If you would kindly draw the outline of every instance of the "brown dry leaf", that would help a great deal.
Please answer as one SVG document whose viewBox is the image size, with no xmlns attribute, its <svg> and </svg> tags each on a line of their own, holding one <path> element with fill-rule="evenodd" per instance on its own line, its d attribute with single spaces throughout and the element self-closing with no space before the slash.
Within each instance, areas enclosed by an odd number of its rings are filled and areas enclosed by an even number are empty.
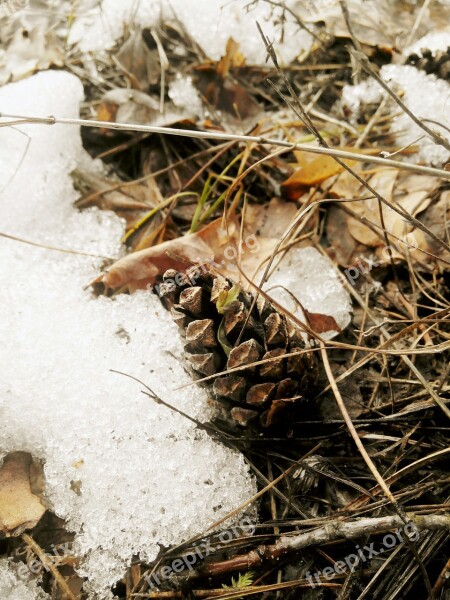
<svg viewBox="0 0 450 600">
<path fill-rule="evenodd" d="M 354 176 L 347 171 L 343 171 L 330 188 L 329 193 L 332 197 L 349 199 L 352 198 L 357 198 L 366 195 L 361 191 L 365 189 Z M 364 175 L 361 162 L 353 166 L 353 170 L 362 176 Z"/>
<path fill-rule="evenodd" d="M 364 50 L 367 54 L 370 46 L 383 47 L 402 47 L 401 42 L 405 41 L 414 25 L 422 3 L 418 3 L 384 0 L 363 4 L 358 0 L 347 0 L 346 4 L 349 11 L 354 35 L 364 47 Z M 320 10 L 314 2 L 298 2 L 296 6 L 296 12 L 301 19 L 308 23 L 319 22 L 325 25 L 325 30 L 332 39 L 337 37 L 346 39 L 350 37 L 339 2 L 320 3 Z M 429 31 L 434 30 L 433 25 L 428 22 L 430 8 L 427 12 L 427 19 L 423 19 L 417 34 L 417 39 Z M 436 12 L 448 16 L 443 2 L 436 5 Z M 406 5 L 408 10 L 401 10 Z M 431 2 L 430 7 L 435 4 Z"/>
<path fill-rule="evenodd" d="M 116 88 L 105 93 L 102 98 L 97 110 L 97 119 L 102 121 L 115 122 L 150 123 L 155 120 L 159 113 L 159 102 L 147 94 L 138 90 Z"/>
<path fill-rule="evenodd" d="M 246 207 L 245 216 L 245 225 L 248 230 L 255 231 L 258 236 L 275 238 L 279 238 L 283 235 L 299 210 L 295 203 L 285 201 L 276 197 L 271 199 L 268 203 L 260 204 L 250 204 Z"/>
<path fill-rule="evenodd" d="M 342 173 L 329 192 L 339 198 L 349 198 L 354 197 L 355 201 L 344 205 L 359 216 L 354 217 L 337 208 L 330 210 L 327 226 L 327 235 L 339 264 L 347 266 L 354 263 L 355 259 L 363 257 L 368 250 L 374 248 L 380 264 L 384 264 L 390 260 L 389 255 L 385 250 L 385 242 L 380 218 L 378 200 L 370 197 L 366 200 L 356 199 L 368 197 L 368 191 L 348 173 Z M 438 182 L 435 177 L 413 174 L 399 174 L 399 170 L 388 168 L 378 169 L 368 181 L 372 187 L 391 203 L 401 207 L 414 218 L 428 208 L 435 193 Z M 390 236 L 390 242 L 394 258 L 403 260 L 406 251 L 417 262 L 429 262 L 428 258 L 420 249 L 432 252 L 429 238 L 395 211 L 383 204 L 382 207 L 385 229 Z M 355 240 L 353 244 L 348 234 Z M 408 250 L 406 244 L 413 246 Z M 365 221 L 374 225 L 366 225 Z"/>
<path fill-rule="evenodd" d="M 295 200 L 311 186 L 319 185 L 329 178 L 343 172 L 344 168 L 335 161 L 334 157 L 323 155 L 316 157 L 312 160 L 307 160 L 304 152 L 295 152 L 297 161 L 302 167 L 293 173 L 287 180 L 282 183 L 283 194 L 291 200 Z M 357 161 L 351 160 L 345 160 L 346 165 L 353 167 Z"/>
<path fill-rule="evenodd" d="M 19 536 L 24 530 L 34 528 L 47 509 L 41 498 L 44 487 L 44 478 L 42 466 L 38 462 L 33 460 L 32 456 L 25 452 L 14 452 L 6 456 L 0 469 L 0 532 L 7 536 Z"/>
<path fill-rule="evenodd" d="M 330 246 L 327 250 L 330 257 L 343 267 L 348 267 L 352 265 L 366 253 L 370 255 L 372 251 L 368 249 L 365 245 L 358 243 L 348 230 L 347 223 L 349 216 L 339 205 L 330 208 L 327 214 L 326 235 Z"/>
<path fill-rule="evenodd" d="M 359 242 L 368 246 L 378 246 L 384 244 L 384 238 L 381 230 L 374 230 L 367 226 L 357 219 L 349 216 L 347 223 L 348 228 L 352 236 Z M 370 178 L 369 182 L 372 187 L 388 201 L 392 202 L 394 186 L 398 175 L 398 170 L 392 169 L 381 169 Z M 378 208 L 378 200 L 373 197 L 366 200 L 353 202 L 348 206 L 357 214 L 380 226 L 381 224 Z M 395 212 L 383 205 L 383 213 L 385 221 L 389 218 L 389 214 L 392 213 L 400 218 Z"/>
<path fill-rule="evenodd" d="M 162 197 L 155 183 L 154 178 L 148 177 L 145 181 L 120 185 L 122 182 L 101 177 L 94 173 L 77 169 L 71 173 L 75 186 L 83 191 L 83 196 L 75 202 L 75 206 L 81 209 L 95 206 L 103 210 L 111 210 L 116 212 L 122 217 L 127 218 L 128 211 L 147 211 L 156 206 L 162 201 Z"/>
<path fill-rule="evenodd" d="M 97 281 L 112 289 L 124 288 L 131 292 L 154 285 L 156 279 L 168 269 L 175 269 L 183 272 L 196 265 L 202 264 L 211 265 L 222 275 L 236 281 L 241 280 L 237 263 L 239 258 L 240 265 L 245 274 L 251 279 L 261 265 L 261 263 L 271 255 L 278 241 L 276 238 L 257 237 L 252 229 L 244 231 L 239 251 L 240 228 L 237 219 L 229 219 L 226 230 L 222 228 L 223 222 L 220 217 L 198 232 L 160 243 L 159 245 L 132 253 L 120 259 Z M 245 280 L 241 282 L 244 287 L 248 285 Z"/>
<path fill-rule="evenodd" d="M 144 288 L 155 283 L 157 276 L 172 268 L 181 271 L 185 271 L 190 267 L 203 261 L 210 264 L 213 259 L 216 263 L 222 260 L 224 251 L 232 244 L 237 242 L 239 229 L 236 222 L 230 222 L 228 228 L 229 238 L 226 231 L 222 227 L 222 219 L 217 219 L 198 232 L 165 242 L 153 247 L 130 254 L 118 260 L 101 279 L 106 287 L 114 289 L 126 287 L 130 291 Z"/>
<path fill-rule="evenodd" d="M 231 38 L 227 41 L 226 53 L 218 63 L 209 63 L 198 66 L 194 69 L 197 74 L 197 86 L 207 101 L 217 109 L 226 113 L 234 119 L 245 121 L 246 128 L 254 125 L 260 120 L 261 112 L 261 107 L 251 94 L 244 89 L 240 84 L 233 81 L 229 76 L 231 68 L 237 69 L 244 67 L 245 59 L 239 51 L 239 45 Z"/>
<path fill-rule="evenodd" d="M 337 323 L 333 316 L 310 312 L 305 308 L 303 306 L 303 310 L 306 315 L 308 323 L 315 332 L 319 334 L 333 331 L 337 332 L 341 332 L 341 329 Z"/>
<path fill-rule="evenodd" d="M 135 89 L 145 90 L 150 85 L 157 85 L 161 77 L 161 66 L 157 47 L 150 49 L 144 38 L 151 36 L 150 32 L 145 31 L 144 34 L 139 28 L 131 33 L 115 56 L 116 61 L 122 67 L 130 82 L 131 86 Z"/>
<path fill-rule="evenodd" d="M 231 37 L 227 40 L 226 49 L 226 53 L 217 64 L 216 71 L 219 76 L 224 79 L 228 76 L 231 67 L 242 67 L 245 63 L 245 58 L 243 54 L 239 52 L 239 44 Z"/>
<path fill-rule="evenodd" d="M 450 237 L 450 191 L 446 190 L 441 193 L 438 201 L 430 205 L 421 217 L 421 221 L 437 236 L 444 241 L 449 243 Z M 448 251 L 430 237 L 415 229 L 412 234 L 416 239 L 420 239 L 419 233 L 422 234 L 423 240 L 419 247 L 427 250 L 436 256 L 450 263 L 450 252 Z M 440 261 L 435 261 L 438 271 L 449 270 L 449 265 Z M 432 257 L 427 257 L 422 253 L 420 253 L 421 259 L 429 262 L 433 262 Z M 412 256 L 416 256 L 417 251 L 415 251 Z"/>
<path fill-rule="evenodd" d="M 164 104 L 164 112 L 160 112 L 160 106 L 159 99 L 157 100 L 151 96 L 139 90 L 124 88 L 116 88 L 104 94 L 97 109 L 97 120 L 111 122 L 141 124 L 152 126 L 169 126 L 184 120 L 197 117 L 194 113 L 189 111 L 189 107 L 178 108 L 171 102 L 167 100 Z M 104 128 L 98 130 L 104 135 L 112 136 L 116 133 L 112 130 Z"/>
</svg>

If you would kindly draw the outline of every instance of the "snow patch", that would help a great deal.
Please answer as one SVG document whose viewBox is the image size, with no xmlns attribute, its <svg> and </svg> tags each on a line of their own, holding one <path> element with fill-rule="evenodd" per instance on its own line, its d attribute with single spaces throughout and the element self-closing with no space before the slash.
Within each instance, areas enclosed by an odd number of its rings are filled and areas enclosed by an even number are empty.
<svg viewBox="0 0 450 600">
<path fill-rule="evenodd" d="M 6 559 L 0 559 L 0 593 L 2 600 L 50 600 L 50 598 L 38 585 L 36 580 L 32 577 L 27 565 L 20 563 L 16 564 Z"/>
<path fill-rule="evenodd" d="M 434 55 L 440 51 L 446 52 L 450 46 L 450 30 L 442 31 L 431 32 L 427 34 L 414 43 L 403 50 L 403 54 L 407 56 L 411 54 L 416 54 L 419 56 L 423 55 L 422 50 L 429 50 Z"/>
<path fill-rule="evenodd" d="M 203 421 L 210 416 L 206 393 L 197 386 L 174 390 L 191 381 L 181 361 L 182 345 L 169 315 L 150 293 L 96 299 L 82 288 L 98 273 L 104 259 L 47 250 L 0 238 L 0 303 L 2 376 L 0 380 L 0 457 L 11 451 L 26 451 L 45 462 L 46 489 L 50 506 L 76 534 L 75 551 L 85 557 L 79 571 L 89 579 L 86 588 L 92 598 L 110 599 L 109 589 L 122 575 L 134 554 L 150 561 L 158 555 L 159 544 L 172 545 L 199 533 L 255 494 L 255 485 L 242 456 L 216 442 L 185 419 L 146 397 L 140 384 L 110 369 L 140 378 L 167 402 Z M 74 126 L 25 125 L 0 128 L 0 221 L 3 232 L 44 244 L 112 257 L 120 254 L 119 240 L 123 232 L 123 222 L 112 213 L 94 210 L 79 213 L 71 205 L 76 196 L 69 173 L 80 162 L 89 163 L 81 145 L 79 128 Z M 0 111 L 76 117 L 83 94 L 81 82 L 70 73 L 47 71 L 0 89 Z"/>
<path fill-rule="evenodd" d="M 104 0 L 92 8 L 90 0 L 86 0 L 77 7 L 77 15 L 70 32 L 69 43 L 77 44 L 82 52 L 93 52 L 110 49 L 123 34 L 126 28 L 139 27 L 153 27 L 163 23 L 172 23 L 181 22 L 187 33 L 203 50 L 210 60 L 218 60 L 224 55 L 227 41 L 231 37 L 240 44 L 240 49 L 249 64 L 264 64 L 266 59 L 266 51 L 255 23 L 259 22 L 265 34 L 271 41 L 275 40 L 275 45 L 281 64 L 291 62 L 299 53 L 310 48 L 312 41 L 312 36 L 299 27 L 291 15 L 285 13 L 284 33 L 279 23 L 283 10 L 272 6 L 264 2 L 259 2 L 253 6 L 246 0 L 234 0 L 227 2 L 220 0 L 181 0 L 142 2 L 134 0 Z M 295 1 L 291 0 L 286 6 L 295 5 Z"/>
<path fill-rule="evenodd" d="M 419 118 L 434 120 L 427 124 L 447 139 L 450 135 L 439 123 L 449 127 L 448 112 L 450 101 L 450 84 L 432 75 L 428 75 L 412 66 L 404 65 L 387 65 L 382 67 L 380 75 L 397 93 L 402 92 L 402 100 L 411 111 Z M 418 142 L 419 150 L 419 158 L 426 164 L 441 166 L 449 159 L 450 154 L 444 147 L 437 144 L 417 125 L 409 117 L 403 112 L 392 120 L 391 130 L 396 134 L 397 142 L 400 146 Z M 350 109 L 354 123 L 358 119 L 363 107 L 369 103 L 379 103 L 386 94 L 376 81 L 370 79 L 354 86 L 344 86 L 342 97 L 342 105 Z"/>
<path fill-rule="evenodd" d="M 294 248 L 288 251 L 280 264 L 270 277 L 264 288 L 275 300 L 301 320 L 305 321 L 303 311 L 296 300 L 309 312 L 332 316 L 342 331 L 350 323 L 351 315 L 351 302 L 350 297 L 340 281 L 338 273 L 322 255 L 315 248 L 309 247 L 307 248 Z M 325 338 L 331 338 L 338 332 L 321 334 Z"/>
</svg>

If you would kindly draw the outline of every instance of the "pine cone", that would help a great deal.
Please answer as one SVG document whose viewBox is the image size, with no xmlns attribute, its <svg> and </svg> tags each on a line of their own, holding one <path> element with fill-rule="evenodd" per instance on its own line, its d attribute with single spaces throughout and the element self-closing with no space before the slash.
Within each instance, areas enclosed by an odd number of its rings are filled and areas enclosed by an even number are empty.
<svg viewBox="0 0 450 600">
<path fill-rule="evenodd" d="M 195 278 L 169 269 L 163 276 L 163 282 L 155 288 L 165 307 L 171 310 L 172 316 L 179 328 L 185 342 L 186 359 L 195 378 L 203 378 L 226 370 L 249 365 L 244 369 L 208 380 L 205 384 L 210 388 L 212 398 L 221 404 L 223 417 L 234 425 L 246 426 L 259 423 L 266 428 L 279 420 L 284 410 L 295 406 L 311 394 L 317 375 L 317 365 L 312 352 L 305 352 L 283 359 L 284 355 L 307 348 L 303 334 L 263 298 L 259 297 L 255 307 L 249 316 L 249 311 L 254 297 L 229 280 L 206 271 L 201 274 L 196 270 Z M 274 359 L 261 365 L 249 366 L 264 359 Z"/>
</svg>

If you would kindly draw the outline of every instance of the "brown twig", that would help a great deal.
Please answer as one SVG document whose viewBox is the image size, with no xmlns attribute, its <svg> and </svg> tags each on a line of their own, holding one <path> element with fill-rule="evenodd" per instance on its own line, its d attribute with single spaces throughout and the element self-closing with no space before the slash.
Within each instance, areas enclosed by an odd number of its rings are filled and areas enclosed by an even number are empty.
<svg viewBox="0 0 450 600">
<path fill-rule="evenodd" d="M 24 541 L 40 560 L 46 570 L 50 571 L 54 577 L 64 595 L 70 600 L 76 600 L 76 599 L 66 582 L 66 581 L 41 547 L 37 543 L 36 541 L 27 534 L 23 533 L 22 538 Z"/>
</svg>

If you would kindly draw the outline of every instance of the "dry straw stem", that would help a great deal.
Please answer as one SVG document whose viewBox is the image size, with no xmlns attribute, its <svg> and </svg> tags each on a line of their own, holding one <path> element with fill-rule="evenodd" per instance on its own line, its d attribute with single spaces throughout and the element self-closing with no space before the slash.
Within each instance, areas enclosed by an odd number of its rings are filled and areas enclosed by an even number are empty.
<svg viewBox="0 0 450 600">
<path fill-rule="evenodd" d="M 51 116 L 44 117 L 17 115 L 0 112 L 0 118 L 17 119 L 13 122 L 0 122 L 0 126 L 7 126 L 29 124 L 42 124 L 53 125 L 58 124 L 69 125 L 126 131 L 133 131 L 166 135 L 172 135 L 200 139 L 208 139 L 226 141 L 246 142 L 284 147 L 289 150 L 299 150 L 316 154 L 326 155 L 345 160 L 354 160 L 360 162 L 371 163 L 438 177 L 450 181 L 450 172 L 442 169 L 412 164 L 380 157 L 350 152 L 328 147 L 321 147 L 303 143 L 294 143 L 283 140 L 268 138 L 264 136 L 243 135 L 210 131 L 183 129 L 126 123 L 115 123 L 104 121 L 66 118 Z"/>
<path fill-rule="evenodd" d="M 194 598 L 202 598 L 207 600 L 215 598 L 220 598 L 223 600 L 237 600 L 242 598 L 267 592 L 273 592 L 285 589 L 290 589 L 302 587 L 307 588 L 311 587 L 310 583 L 305 579 L 265 585 L 251 586 L 231 591 L 227 589 L 197 590 L 191 590 L 190 595 Z M 186 593 L 182 591 L 170 591 L 166 592 L 133 593 L 128 597 L 131 599 L 157 599 L 186 598 Z M 341 588 L 340 584 L 329 582 L 321 582 L 321 584 L 316 584 L 317 587 L 332 589 Z"/>
<path fill-rule="evenodd" d="M 42 563 L 45 569 L 51 572 L 58 584 L 63 594 L 63 598 L 71 600 L 77 600 L 65 580 L 53 563 L 48 557 L 42 548 L 27 534 L 22 534 L 22 539 L 36 555 Z"/>
</svg>

